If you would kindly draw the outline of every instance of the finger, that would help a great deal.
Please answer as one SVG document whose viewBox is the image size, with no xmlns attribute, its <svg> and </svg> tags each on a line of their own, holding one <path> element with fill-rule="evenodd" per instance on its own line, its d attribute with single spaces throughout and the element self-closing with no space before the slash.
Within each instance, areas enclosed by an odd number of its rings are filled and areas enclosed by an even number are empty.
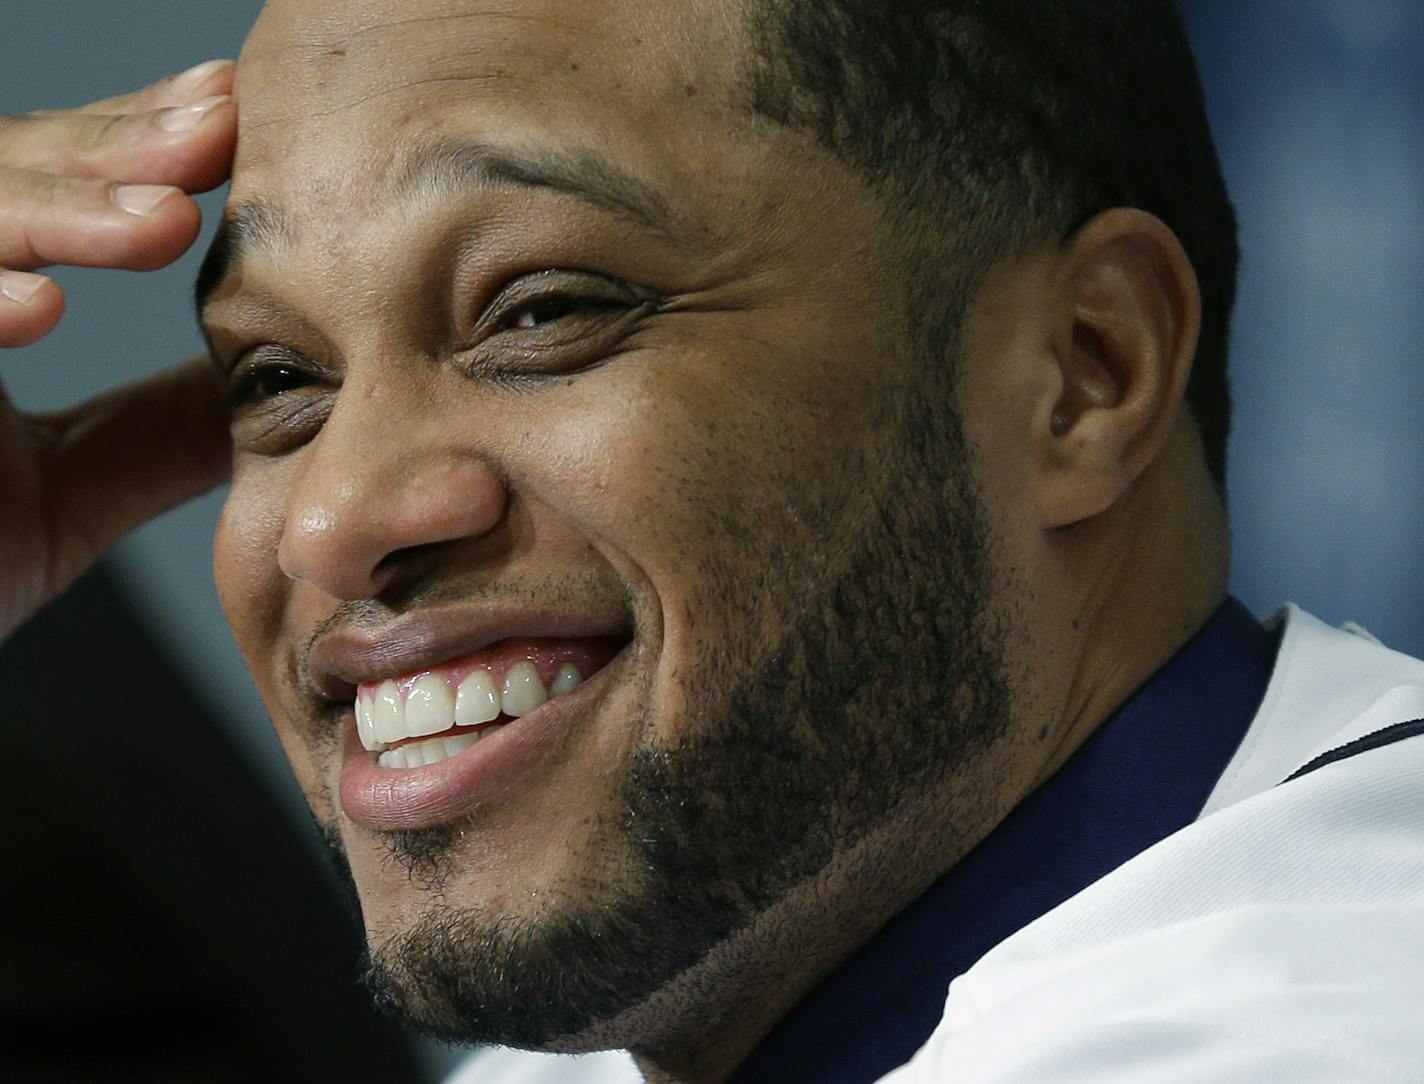
<svg viewBox="0 0 1424 1084">
<path fill-rule="evenodd" d="M 138 525 L 226 481 L 231 470 L 231 447 L 226 414 L 212 362 L 203 356 L 60 413 L 32 418 L 31 423 L 42 430 L 38 444 L 50 450 L 43 466 L 48 537 L 60 541 L 50 588 L 55 591 L 81 572 L 96 556 Z"/>
<path fill-rule="evenodd" d="M 100 100 L 79 108 L 75 113 L 120 114 L 155 110 L 192 101 L 202 97 L 231 94 L 236 68 L 236 61 L 220 59 L 205 62 L 178 74 L 168 76 L 140 90 Z"/>
<path fill-rule="evenodd" d="M 65 298 L 62 289 L 50 279 L 44 276 L 0 268 L 0 348 L 16 348 L 30 345 L 47 335 L 59 321 L 65 306 Z"/>
<path fill-rule="evenodd" d="M 0 266 L 27 271 L 53 264 L 151 270 L 167 265 L 183 253 L 195 239 L 202 223 L 198 205 L 175 187 L 117 185 L 95 180 L 60 177 L 38 172 L 0 169 Z"/>
<path fill-rule="evenodd" d="M 190 192 L 206 191 L 222 183 L 227 177 L 237 134 L 237 108 L 229 96 L 215 96 L 153 112 L 105 115 L 73 113 L 34 114 L 0 117 L 0 165 L 6 168 L 138 183 L 174 185 Z"/>
</svg>

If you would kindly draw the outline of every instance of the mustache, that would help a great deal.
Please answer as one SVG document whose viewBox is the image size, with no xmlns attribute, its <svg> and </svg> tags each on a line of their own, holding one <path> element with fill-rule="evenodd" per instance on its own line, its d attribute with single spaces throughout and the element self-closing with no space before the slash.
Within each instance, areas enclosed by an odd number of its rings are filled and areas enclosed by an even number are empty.
<svg viewBox="0 0 1424 1084">
<path fill-rule="evenodd" d="M 406 615 L 453 603 L 470 604 L 523 601 L 579 608 L 607 609 L 617 605 L 626 607 L 631 592 L 627 586 L 605 574 L 591 572 L 538 577 L 502 578 L 462 577 L 418 584 L 407 590 L 396 600 L 369 598 L 341 601 L 307 638 L 308 645 L 326 632 L 339 628 L 375 628 Z"/>
<path fill-rule="evenodd" d="M 656 620 L 656 608 L 608 571 L 591 571 L 540 576 L 496 577 L 465 576 L 425 582 L 412 586 L 397 599 L 367 598 L 341 601 L 307 633 L 296 653 L 296 674 L 308 673 L 312 647 L 322 636 L 335 631 L 379 629 L 403 617 L 457 604 L 475 609 L 518 604 L 586 613 L 622 612 L 628 615 L 637 630 Z"/>
</svg>

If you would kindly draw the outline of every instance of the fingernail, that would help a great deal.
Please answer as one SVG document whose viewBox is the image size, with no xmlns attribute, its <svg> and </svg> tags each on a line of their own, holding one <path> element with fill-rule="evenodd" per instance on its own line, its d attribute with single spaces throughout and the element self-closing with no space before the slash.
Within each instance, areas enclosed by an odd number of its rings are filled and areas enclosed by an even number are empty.
<svg viewBox="0 0 1424 1084">
<path fill-rule="evenodd" d="M 113 199 L 116 205 L 126 212 L 140 216 L 146 216 L 152 213 L 162 202 L 176 191 L 173 187 L 157 185 L 118 185 L 113 190 Z"/>
<path fill-rule="evenodd" d="M 157 122 L 160 127 L 170 132 L 182 132 L 194 129 L 212 109 L 231 100 L 230 96 L 222 95 L 203 98 L 191 104 L 169 108 L 162 111 L 157 115 Z"/>
<path fill-rule="evenodd" d="M 234 62 L 226 59 L 216 59 L 199 64 L 173 77 L 171 91 L 179 95 L 196 91 L 214 74 Z"/>
<path fill-rule="evenodd" d="M 37 292 L 48 280 L 46 276 L 16 271 L 0 271 L 0 294 L 18 304 L 27 305 Z"/>
</svg>

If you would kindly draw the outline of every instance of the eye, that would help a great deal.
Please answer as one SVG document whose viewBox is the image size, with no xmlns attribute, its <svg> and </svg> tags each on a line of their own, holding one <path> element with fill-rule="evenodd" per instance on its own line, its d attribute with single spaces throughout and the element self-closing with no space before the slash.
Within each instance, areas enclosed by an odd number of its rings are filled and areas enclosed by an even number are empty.
<svg viewBox="0 0 1424 1084">
<path fill-rule="evenodd" d="M 566 336 L 578 337 L 614 317 L 642 308 L 650 300 L 627 284 L 602 274 L 558 269 L 551 269 L 527 275 L 509 284 L 490 303 L 476 323 L 476 338 L 495 338 L 507 333 L 536 333 L 535 341 L 542 343 L 564 340 Z"/>
<path fill-rule="evenodd" d="M 272 343 L 248 350 L 238 358 L 231 375 L 228 396 L 229 419 L 235 449 L 264 457 L 283 455 L 306 444 L 319 432 L 330 412 L 339 378 L 314 360 L 290 349 Z"/>
<path fill-rule="evenodd" d="M 658 311 L 659 302 L 645 291 L 606 275 L 579 270 L 552 269 L 523 276 L 505 287 L 488 304 L 476 319 L 470 344 L 460 352 L 469 373 L 506 381 L 545 375 L 563 375 L 596 367 L 612 356 L 645 319 Z"/>
<path fill-rule="evenodd" d="M 297 365 L 279 361 L 263 362 L 254 358 L 251 364 L 238 366 L 234 371 L 229 393 L 229 404 L 234 407 L 250 404 L 258 404 L 273 400 L 314 383 L 315 377 Z"/>
<path fill-rule="evenodd" d="M 506 321 L 502 330 L 512 329 L 533 330 L 579 314 L 598 315 L 619 307 L 621 303 L 604 298 L 575 296 L 570 293 L 542 297 L 518 307 Z"/>
<path fill-rule="evenodd" d="M 507 330 L 541 330 L 571 318 L 596 318 L 628 307 L 628 299 L 573 293 L 549 293 L 541 298 L 535 298 L 510 307 L 497 329 L 497 333 Z"/>
</svg>

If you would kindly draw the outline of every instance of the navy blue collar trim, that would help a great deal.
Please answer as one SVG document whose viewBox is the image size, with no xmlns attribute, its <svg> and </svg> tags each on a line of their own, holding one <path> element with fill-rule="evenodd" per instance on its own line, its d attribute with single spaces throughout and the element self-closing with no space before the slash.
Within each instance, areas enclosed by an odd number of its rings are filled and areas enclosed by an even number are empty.
<svg viewBox="0 0 1424 1084">
<path fill-rule="evenodd" d="M 866 1084 L 909 1061 L 940 1021 L 949 984 L 995 945 L 1139 853 L 1195 820 L 1241 741 L 1265 694 L 1279 644 L 1238 601 L 1229 598 L 1200 632 L 1087 740 L 1052 778 L 1022 802 L 991 835 L 791 1011 L 734 1076 L 732 1084 Z"/>
</svg>

